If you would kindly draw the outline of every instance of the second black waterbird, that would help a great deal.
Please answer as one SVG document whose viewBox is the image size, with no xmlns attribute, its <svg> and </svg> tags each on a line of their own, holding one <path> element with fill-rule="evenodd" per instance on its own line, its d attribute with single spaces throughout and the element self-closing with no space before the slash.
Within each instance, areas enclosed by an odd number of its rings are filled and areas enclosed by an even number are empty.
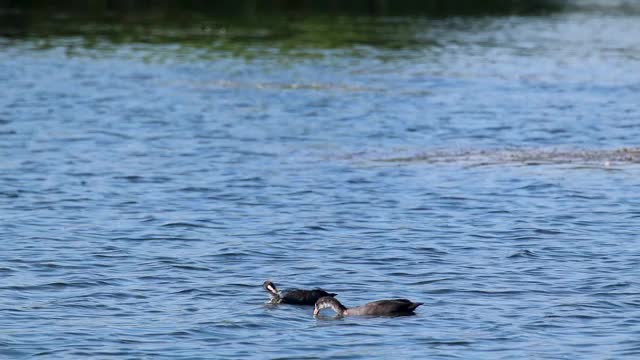
<svg viewBox="0 0 640 360">
<path fill-rule="evenodd" d="M 283 304 L 306 305 L 315 305 L 318 300 L 323 297 L 333 297 L 338 294 L 328 292 L 322 289 L 318 288 L 310 290 L 298 289 L 289 289 L 282 292 L 278 291 L 274 283 L 270 281 L 265 281 L 263 284 L 263 288 L 271 295 L 271 304 L 278 304 L 283 303 Z"/>
</svg>

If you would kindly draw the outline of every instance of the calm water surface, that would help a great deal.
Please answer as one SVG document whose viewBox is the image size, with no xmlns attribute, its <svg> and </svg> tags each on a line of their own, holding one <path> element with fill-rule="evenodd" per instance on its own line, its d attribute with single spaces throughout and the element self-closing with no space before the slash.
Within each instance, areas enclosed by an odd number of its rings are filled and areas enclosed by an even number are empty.
<svg viewBox="0 0 640 360">
<path fill-rule="evenodd" d="M 112 24 L 89 27 L 71 24 L 51 36 L 42 31 L 0 36 L 0 358 L 204 359 L 215 358 L 297 358 L 636 359 L 640 354 L 640 170 L 637 149 L 640 130 L 640 10 L 632 8 L 596 6 L 570 9 L 545 16 L 495 16 L 442 18 L 398 17 L 272 20 L 280 25 L 199 23 L 187 28 L 121 28 Z M 346 306 L 396 296 L 426 303 L 413 318 L 313 318 L 311 308 L 265 305 L 267 297 L 260 284 L 268 278 L 281 286 L 322 287 L 337 293 Z"/>
</svg>

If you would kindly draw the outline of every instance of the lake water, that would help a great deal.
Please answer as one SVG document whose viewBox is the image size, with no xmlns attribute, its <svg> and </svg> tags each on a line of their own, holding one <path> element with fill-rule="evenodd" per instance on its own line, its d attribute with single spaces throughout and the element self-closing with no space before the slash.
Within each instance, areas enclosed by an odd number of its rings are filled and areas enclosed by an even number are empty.
<svg viewBox="0 0 640 360">
<path fill-rule="evenodd" d="M 75 16 L 30 17 L 4 8 L 4 18 L 21 19 L 3 28 L 0 53 L 0 357 L 13 359 L 52 358 L 146 359 L 285 358 L 637 359 L 640 355 L 640 95 L 640 9 L 629 1 L 571 5 L 550 13 L 447 16 L 333 16 L 269 17 L 234 22 L 204 17 L 157 26 L 134 19 L 127 23 L 76 20 Z M 311 307 L 269 306 L 261 283 L 269 278 L 282 288 L 319 286 L 336 293 L 347 306 L 398 296 L 425 303 L 413 317 L 387 318 L 313 318 Z"/>
</svg>

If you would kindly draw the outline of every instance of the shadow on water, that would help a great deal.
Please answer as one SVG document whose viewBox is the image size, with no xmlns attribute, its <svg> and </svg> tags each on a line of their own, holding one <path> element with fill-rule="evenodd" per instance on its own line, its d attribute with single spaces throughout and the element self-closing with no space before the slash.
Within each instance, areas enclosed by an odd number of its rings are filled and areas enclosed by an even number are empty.
<svg viewBox="0 0 640 360">
<path fill-rule="evenodd" d="M 198 13 L 210 16 L 219 16 L 254 17 L 273 14 L 303 15 L 308 14 L 332 14 L 400 16 L 413 15 L 436 16 L 483 15 L 515 15 L 544 14 L 560 10 L 566 5 L 566 0 L 531 0 L 527 1 L 509 0 L 488 0 L 484 1 L 466 0 L 449 1 L 445 0 L 353 0 L 349 1 L 333 0 L 280 1 L 276 0 L 228 0 L 216 1 L 194 0 L 183 1 L 171 0 L 144 1 L 136 0 L 92 0 L 79 2 L 54 3 L 43 0 L 23 1 L 15 0 L 1 0 L 0 8 L 16 10 L 26 13 L 44 15 L 54 13 L 81 14 L 85 17 L 102 17 L 115 15 L 125 18 L 130 16 L 139 17 L 153 16 L 169 19 Z"/>
<path fill-rule="evenodd" d="M 432 0 L 428 1 L 389 1 L 383 0 L 333 1 L 322 0 L 302 1 L 263 1 L 251 0 L 229 1 L 136 1 L 126 0 L 71 2 L 59 4 L 46 1 L 28 1 L 0 0 L 0 35 L 9 38 L 38 38 L 80 36 L 89 41 L 97 38 L 115 43 L 166 43 L 209 44 L 216 41 L 230 41 L 239 43 L 280 42 L 287 39 L 314 47 L 327 48 L 352 44 L 365 44 L 387 46 L 409 45 L 416 29 L 410 21 L 394 21 L 392 17 L 414 17 L 439 18 L 474 16 L 542 15 L 562 11 L 565 2 L 557 0 L 539 0 L 525 1 L 505 0 L 475 1 L 471 0 L 457 1 Z M 387 17 L 387 21 L 373 20 Z"/>
</svg>

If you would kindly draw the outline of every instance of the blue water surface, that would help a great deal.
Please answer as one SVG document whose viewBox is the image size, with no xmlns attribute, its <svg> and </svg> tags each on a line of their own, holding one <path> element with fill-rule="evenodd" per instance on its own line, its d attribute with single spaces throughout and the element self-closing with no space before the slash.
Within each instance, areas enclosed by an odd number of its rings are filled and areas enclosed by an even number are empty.
<svg viewBox="0 0 640 360">
<path fill-rule="evenodd" d="M 0 358 L 48 358 L 155 359 L 267 358 L 564 359 L 636 359 L 640 354 L 640 173 L 637 147 L 640 136 L 640 11 L 621 11 L 619 7 L 574 8 L 547 16 L 496 16 L 440 18 L 404 17 L 361 19 L 356 31 L 377 31 L 382 44 L 355 39 L 331 44 L 296 41 L 215 40 L 205 45 L 166 40 L 157 42 L 76 35 L 1 37 L 0 47 Z M 425 303 L 413 317 L 391 318 L 313 318 L 311 307 L 269 306 L 261 284 L 268 278 L 283 288 L 320 286 L 334 292 L 347 307 L 383 298 L 401 297 Z"/>
</svg>

